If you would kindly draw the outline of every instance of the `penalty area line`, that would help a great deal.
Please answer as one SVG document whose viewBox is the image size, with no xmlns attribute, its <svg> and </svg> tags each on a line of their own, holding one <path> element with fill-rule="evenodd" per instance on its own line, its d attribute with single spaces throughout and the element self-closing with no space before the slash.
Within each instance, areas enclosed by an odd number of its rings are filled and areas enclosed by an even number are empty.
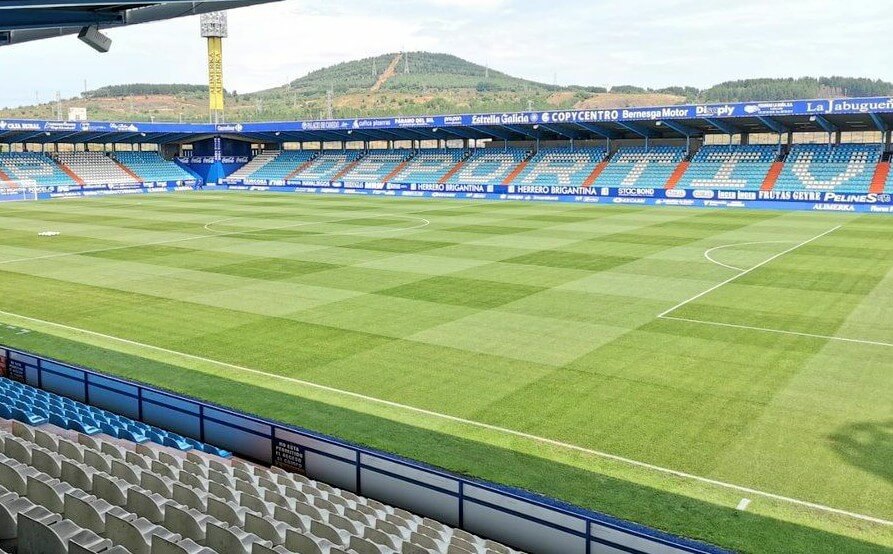
<svg viewBox="0 0 893 554">
<path fill-rule="evenodd" d="M 678 317 L 672 316 L 658 316 L 660 319 L 731 328 L 783 334 L 811 338 L 861 344 L 885 347 L 893 347 L 893 343 L 861 339 L 824 335 L 793 331 L 776 329 L 745 325 Z"/>
<path fill-rule="evenodd" d="M 662 318 L 692 302 L 699 299 L 716 290 L 764 266 L 781 257 L 828 235 L 840 229 L 843 225 L 839 225 L 822 233 L 795 245 L 770 257 L 756 265 L 739 273 L 723 281 L 692 297 L 681 302 L 659 314 L 657 317 Z"/>
<path fill-rule="evenodd" d="M 0 310 L 0 316 L 5 316 L 87 335 L 208 364 L 235 371 L 264 377 L 318 390 L 431 417 L 526 440 L 584 454 L 675 477 L 720 488 L 744 493 L 827 513 L 887 526 L 893 526 L 893 521 L 815 503 L 696 475 L 548 438 L 507 428 L 420 408 L 296 378 L 281 375 L 153 345 L 85 329 Z"/>
<path fill-rule="evenodd" d="M 722 263 L 712 258 L 710 254 L 715 251 L 738 246 L 768 244 L 776 244 L 789 243 L 794 241 L 765 241 L 736 243 L 718 246 L 704 251 L 704 257 L 711 262 L 726 268 L 740 272 L 738 274 L 680 303 L 656 316 L 659 319 L 730 328 L 788 335 L 850 343 L 886 347 L 893 347 L 893 343 L 864 339 L 859 339 L 786 330 L 689 318 L 668 315 L 680 308 L 761 267 L 793 251 L 832 233 L 843 226 L 839 225 L 783 251 L 748 269 L 744 269 Z"/>
</svg>

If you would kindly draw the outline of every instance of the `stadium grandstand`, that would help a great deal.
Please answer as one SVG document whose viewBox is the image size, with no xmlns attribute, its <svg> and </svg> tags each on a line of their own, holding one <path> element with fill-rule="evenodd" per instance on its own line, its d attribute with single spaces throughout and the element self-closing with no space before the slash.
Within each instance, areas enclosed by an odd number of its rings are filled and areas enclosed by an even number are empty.
<svg viewBox="0 0 893 554">
<path fill-rule="evenodd" d="M 893 549 L 889 451 L 891 230 L 886 215 L 893 213 L 893 98 L 878 97 L 495 113 L 207 124 L 0 119 L 0 554 L 588 554 L 871 553 Z M 13 0 L 0 3 L 0 46 L 74 33 L 99 50 L 109 49 L 102 29 L 255 4 L 272 0 L 165 1 Z"/>
<path fill-rule="evenodd" d="M 677 118 L 624 120 L 623 113 L 557 112 L 430 117 L 425 125 L 404 126 L 399 118 L 298 122 L 200 125 L 0 120 L 0 200 L 23 200 L 192 190 L 206 181 L 212 190 L 324 193 L 504 200 L 555 200 L 567 202 L 883 212 L 893 211 L 893 180 L 889 165 L 893 102 L 883 99 L 784 102 L 785 112 L 756 116 L 748 105 L 728 106 L 722 119 L 699 115 L 719 110 L 710 106 L 676 107 Z M 669 535 L 511 489 L 493 487 L 372 450 L 258 419 L 231 425 L 216 415 L 193 428 L 104 399 L 105 389 L 77 395 L 50 384 L 60 365 L 26 354 L 36 365 L 15 378 L 10 352 L 0 359 L 12 380 L 0 379 L 2 434 L 0 438 L 0 546 L 24 552 L 206 552 L 433 553 L 578 552 L 608 547 L 630 552 L 723 552 L 722 548 L 681 538 L 696 528 Z M 261 234 L 231 214 L 271 202 L 251 202 L 204 226 L 213 236 L 256 236 L 238 251 L 266 248 L 257 241 L 279 236 L 284 241 L 270 252 L 280 252 L 290 240 L 310 242 L 290 247 L 311 253 L 326 242 L 327 231 L 291 230 L 294 226 L 344 225 L 342 243 L 353 252 L 412 252 L 421 246 L 397 237 L 373 241 L 377 234 L 427 227 L 432 219 L 357 206 L 359 218 L 346 208 L 334 218 L 277 224 Z M 467 224 L 455 228 L 498 237 L 519 232 L 508 225 Z M 299 279 L 280 261 L 254 275 L 266 279 Z M 340 452 L 336 466 L 294 460 L 332 455 L 319 441 Z M 313 257 L 313 271 L 333 271 L 339 257 Z M 334 276 L 315 285 L 368 289 L 365 280 L 343 284 Z M 240 438 L 244 428 L 276 428 L 271 437 Z M 150 251 L 176 264 L 179 249 L 159 245 Z M 571 523 L 548 523 L 557 517 L 585 523 L 589 531 L 581 536 Z M 462 303 L 449 288 L 428 300 Z M 484 486 L 486 499 L 443 491 L 471 490 Z M 235 255 L 217 252 L 191 269 Z M 867 124 L 876 127 L 876 142 L 862 141 Z M 558 223 L 560 216 L 535 215 L 531 221 Z M 423 248 L 448 244 L 438 233 Z M 215 413 L 216 407 L 201 404 L 193 413 Z M 232 275 L 242 263 L 214 269 Z M 175 406 L 196 401 L 185 397 L 170 397 Z M 365 242 L 349 244 L 358 229 Z M 431 483 L 429 489 L 416 489 L 418 480 Z M 745 244 L 784 243 L 776 239 Z M 172 213 L 194 210 L 173 206 Z M 35 550 L 36 543 L 56 546 Z"/>
</svg>

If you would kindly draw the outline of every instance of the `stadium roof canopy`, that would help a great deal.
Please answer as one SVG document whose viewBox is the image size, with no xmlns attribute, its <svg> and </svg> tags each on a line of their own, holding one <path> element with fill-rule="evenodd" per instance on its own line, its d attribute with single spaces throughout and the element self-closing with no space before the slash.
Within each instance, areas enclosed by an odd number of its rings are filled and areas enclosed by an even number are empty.
<svg viewBox="0 0 893 554">
<path fill-rule="evenodd" d="M 205 0 L 201 1 L 185 0 L 0 0 L 0 46 L 78 33 L 83 29 L 93 26 L 103 29 L 150 22 L 277 1 L 282 0 Z"/>
<path fill-rule="evenodd" d="M 539 140 L 672 139 L 698 138 L 710 134 L 734 135 L 759 133 L 844 132 L 877 131 L 888 134 L 893 128 L 893 97 L 829 99 L 696 105 L 590 110 L 392 117 L 258 123 L 192 124 L 158 123 L 70 122 L 0 119 L 0 143 L 158 143 L 193 142 L 213 135 L 263 143 L 477 139 L 519 142 Z"/>
</svg>

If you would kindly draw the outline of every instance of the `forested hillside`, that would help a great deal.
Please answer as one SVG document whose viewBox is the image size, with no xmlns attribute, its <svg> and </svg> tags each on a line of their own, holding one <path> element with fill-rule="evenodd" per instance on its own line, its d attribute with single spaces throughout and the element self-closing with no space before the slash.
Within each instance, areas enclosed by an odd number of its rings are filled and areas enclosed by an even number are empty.
<svg viewBox="0 0 893 554">
<path fill-rule="evenodd" d="M 704 89 L 681 85 L 653 89 L 632 85 L 619 85 L 609 88 L 579 85 L 563 87 L 520 78 L 444 53 L 410 52 L 389 54 L 341 63 L 314 71 L 277 88 L 253 92 L 228 91 L 226 116 L 229 121 L 279 120 L 370 116 L 585 108 L 589 109 L 672 104 L 687 102 L 720 102 L 851 96 L 893 96 L 893 83 L 863 78 L 834 77 L 775 79 L 752 79 L 726 82 Z M 71 106 L 87 107 L 89 118 L 97 120 L 207 121 L 207 86 L 191 84 L 152 84 L 142 83 L 107 86 L 61 102 L 64 115 Z M 0 117 L 53 118 L 58 107 L 55 103 L 0 110 Z"/>
</svg>

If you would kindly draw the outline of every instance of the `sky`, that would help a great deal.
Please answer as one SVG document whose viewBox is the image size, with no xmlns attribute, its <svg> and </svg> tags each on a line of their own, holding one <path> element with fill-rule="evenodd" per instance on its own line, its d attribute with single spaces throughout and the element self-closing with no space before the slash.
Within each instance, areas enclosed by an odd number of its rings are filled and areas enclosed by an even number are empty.
<svg viewBox="0 0 893 554">
<path fill-rule="evenodd" d="M 230 35 L 224 45 L 225 88 L 245 92 L 282 85 L 313 70 L 337 63 L 390 52 L 423 50 L 453 54 L 513 75 L 549 83 L 606 86 L 629 84 L 648 87 L 687 85 L 704 88 L 729 79 L 840 75 L 893 81 L 891 58 L 893 17 L 888 0 L 750 0 L 743 2 L 704 0 L 286 0 L 232 11 L 229 15 Z M 114 41 L 111 53 L 98 54 L 72 36 L 0 48 L 0 106 L 7 107 L 49 101 L 59 91 L 64 98 L 104 85 L 140 82 L 165 83 L 206 83 L 205 44 L 198 31 L 198 18 L 194 17 L 106 31 Z"/>
</svg>

